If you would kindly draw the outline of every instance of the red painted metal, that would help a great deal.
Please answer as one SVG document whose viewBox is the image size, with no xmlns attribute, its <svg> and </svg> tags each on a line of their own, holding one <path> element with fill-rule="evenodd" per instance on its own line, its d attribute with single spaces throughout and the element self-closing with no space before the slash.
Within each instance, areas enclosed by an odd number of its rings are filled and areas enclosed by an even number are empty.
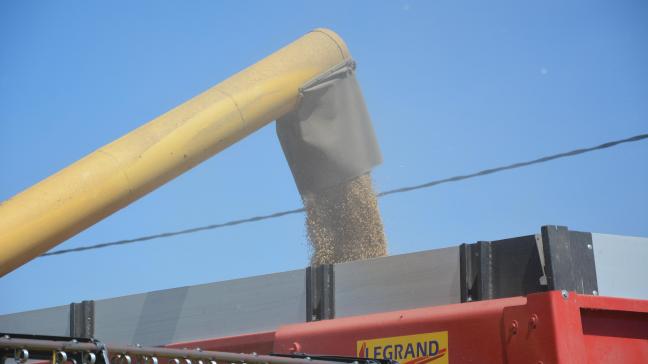
<svg viewBox="0 0 648 364">
<path fill-rule="evenodd" d="M 166 346 L 174 348 L 198 348 L 205 350 L 219 351 L 241 353 L 247 353 L 268 354 L 274 352 L 275 332 L 263 332 L 251 334 L 229 337 L 176 343 Z"/>
<path fill-rule="evenodd" d="M 357 343 L 364 340 L 438 332 L 448 332 L 448 347 L 439 349 L 436 357 L 448 359 L 450 363 L 532 363 L 536 364 L 565 363 L 648 363 L 648 301 L 581 295 L 570 293 L 565 298 L 558 290 L 527 296 L 389 312 L 323 321 L 282 326 L 277 331 L 233 337 L 175 344 L 180 347 L 200 347 L 206 350 L 225 350 L 237 352 L 286 353 L 297 351 L 315 354 L 358 356 Z M 429 356 L 413 363 L 436 362 L 434 357 Z"/>
</svg>

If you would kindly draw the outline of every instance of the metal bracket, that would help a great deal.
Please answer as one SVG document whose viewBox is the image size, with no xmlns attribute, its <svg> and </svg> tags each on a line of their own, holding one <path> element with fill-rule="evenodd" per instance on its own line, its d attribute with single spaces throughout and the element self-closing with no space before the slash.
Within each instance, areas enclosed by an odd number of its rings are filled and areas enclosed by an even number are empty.
<svg viewBox="0 0 648 364">
<path fill-rule="evenodd" d="M 70 337 L 87 338 L 92 338 L 94 335 L 94 301 L 90 300 L 91 301 L 83 301 L 80 303 L 71 303 L 69 312 L 70 324 Z"/>
<path fill-rule="evenodd" d="M 520 237 L 495 241 L 482 241 L 472 244 L 461 244 L 460 249 L 460 265 L 461 275 L 460 286 L 462 302 L 526 295 L 530 293 L 545 291 L 547 287 L 542 285 L 542 279 L 544 275 L 534 234 Z"/>
<path fill-rule="evenodd" d="M 556 226 L 542 226 L 540 235 L 532 235 L 495 241 L 482 241 L 472 244 L 461 244 L 460 249 L 460 265 L 461 275 L 460 286 L 462 302 L 517 296 L 524 296 L 530 293 L 541 292 L 549 290 L 564 290 L 587 294 L 598 294 L 591 233 L 570 231 L 566 227 Z"/>
<path fill-rule="evenodd" d="M 331 263 L 314 267 L 308 267 L 306 270 L 306 321 L 308 322 L 335 318 L 334 293 L 334 267 Z"/>
<path fill-rule="evenodd" d="M 460 244 L 460 263 L 461 277 L 460 281 L 461 299 L 462 302 L 468 302 L 476 300 L 488 299 L 493 298 L 492 282 L 491 275 L 492 270 L 491 259 L 491 243 L 486 241 L 480 241 L 473 244 Z"/>
<path fill-rule="evenodd" d="M 598 295 L 598 289 L 594 257 L 594 250 L 591 233 L 573 231 L 569 231 L 567 227 L 561 226 L 543 226 L 541 230 L 545 260 L 545 268 L 549 290 L 563 290 L 572 291 L 583 294 Z"/>
</svg>

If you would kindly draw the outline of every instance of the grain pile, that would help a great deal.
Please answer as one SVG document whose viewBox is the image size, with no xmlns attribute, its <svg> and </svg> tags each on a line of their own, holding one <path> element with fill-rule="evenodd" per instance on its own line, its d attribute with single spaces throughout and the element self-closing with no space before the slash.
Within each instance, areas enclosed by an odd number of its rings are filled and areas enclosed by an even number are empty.
<svg viewBox="0 0 648 364">
<path fill-rule="evenodd" d="M 311 264 L 316 265 L 337 263 L 383 256 L 387 253 L 386 240 L 375 194 L 373 189 L 370 174 L 365 174 L 350 181 L 309 196 L 304 197 L 304 203 L 307 214 L 306 226 L 311 248 Z"/>
</svg>

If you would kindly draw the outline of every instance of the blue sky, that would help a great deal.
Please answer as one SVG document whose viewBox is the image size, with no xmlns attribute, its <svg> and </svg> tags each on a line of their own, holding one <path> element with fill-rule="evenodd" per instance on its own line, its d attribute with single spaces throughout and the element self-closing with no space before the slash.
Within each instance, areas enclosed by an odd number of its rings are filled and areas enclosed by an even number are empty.
<svg viewBox="0 0 648 364">
<path fill-rule="evenodd" d="M 316 27 L 328 27 L 338 32 L 346 41 L 358 64 L 358 75 L 384 156 L 384 163 L 374 171 L 376 190 L 385 190 L 528 159 L 648 132 L 648 4 L 643 1 L 411 1 L 355 2 L 169 1 L 161 2 L 3 1 L 0 5 L 0 201 L 11 196 L 242 69 Z M 381 199 L 380 203 L 391 254 L 536 233 L 543 224 L 561 224 L 576 230 L 648 236 L 648 142 L 639 142 L 572 158 Z M 153 290 L 301 268 L 308 264 L 303 214 L 278 219 L 132 245 L 37 259 L 0 279 L 0 314 Z M 272 124 L 60 246 L 66 248 L 209 224 L 300 207 L 301 202 L 275 134 Z"/>
</svg>

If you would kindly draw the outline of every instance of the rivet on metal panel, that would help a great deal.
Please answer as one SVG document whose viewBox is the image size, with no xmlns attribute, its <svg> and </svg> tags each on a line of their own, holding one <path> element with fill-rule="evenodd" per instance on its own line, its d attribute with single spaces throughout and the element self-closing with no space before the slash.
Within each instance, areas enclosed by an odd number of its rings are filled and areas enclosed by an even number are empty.
<svg viewBox="0 0 648 364">
<path fill-rule="evenodd" d="M 561 294 L 563 298 L 563 299 L 567 299 L 569 298 L 569 294 L 567 290 L 563 290 L 562 289 Z"/>
<path fill-rule="evenodd" d="M 516 335 L 518 331 L 519 324 L 517 320 L 513 320 L 511 323 L 510 327 L 510 331 L 512 335 Z"/>
<path fill-rule="evenodd" d="M 529 328 L 531 329 L 533 329 L 537 328 L 538 318 L 539 317 L 535 314 L 532 314 L 529 319 Z"/>
<path fill-rule="evenodd" d="M 302 348 L 300 343 L 295 341 L 289 349 L 288 348 L 289 352 L 293 353 L 297 352 L 301 352 Z"/>
</svg>

